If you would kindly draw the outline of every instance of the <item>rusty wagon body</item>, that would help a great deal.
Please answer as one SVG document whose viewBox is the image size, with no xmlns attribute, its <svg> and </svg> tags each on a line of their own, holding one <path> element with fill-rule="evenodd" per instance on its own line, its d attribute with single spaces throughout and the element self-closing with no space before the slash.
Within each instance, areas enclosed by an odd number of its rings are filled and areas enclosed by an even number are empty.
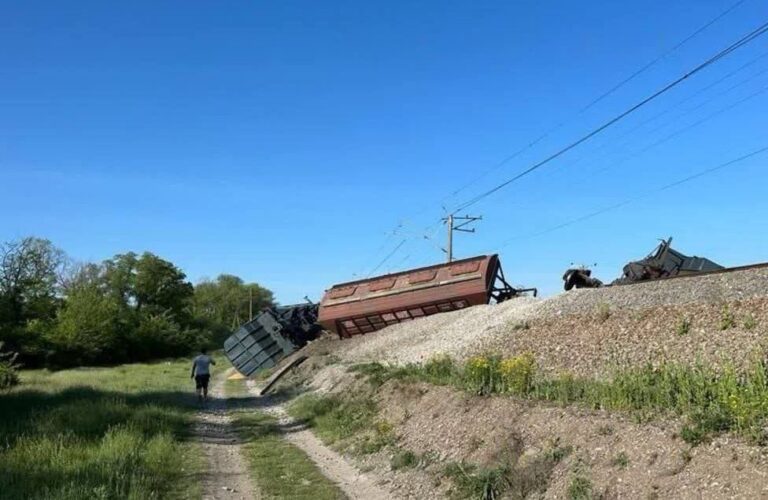
<svg viewBox="0 0 768 500">
<path fill-rule="evenodd" d="M 435 314 L 487 303 L 493 300 L 499 302 L 528 291 L 536 293 L 535 289 L 516 290 L 505 280 L 498 255 L 483 255 L 474 257 L 336 285 L 326 291 L 320 304 L 318 321 L 326 330 L 334 332 L 343 338 L 375 331 L 393 324 Z"/>
</svg>

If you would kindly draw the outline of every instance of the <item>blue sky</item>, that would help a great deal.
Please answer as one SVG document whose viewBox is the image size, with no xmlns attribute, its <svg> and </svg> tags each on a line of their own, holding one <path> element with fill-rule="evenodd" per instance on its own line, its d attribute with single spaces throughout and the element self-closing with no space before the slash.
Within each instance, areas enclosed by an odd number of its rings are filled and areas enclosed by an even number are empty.
<svg viewBox="0 0 768 500">
<path fill-rule="evenodd" d="M 403 240 L 407 241 L 375 271 L 379 273 L 441 261 L 445 235 L 438 219 L 448 210 L 549 155 L 682 74 L 768 19 L 768 6 L 749 0 L 586 112 L 578 113 L 584 106 L 733 5 L 733 1 L 568 2 L 337 1 L 223 2 L 60 2 L 31 0 L 0 2 L 0 240 L 32 235 L 49 238 L 78 260 L 101 260 L 120 252 L 150 250 L 180 265 L 194 282 L 226 271 L 268 286 L 284 304 L 319 295 L 333 283 L 367 275 Z M 617 276 L 624 262 L 650 252 L 658 238 L 674 235 L 677 249 L 734 265 L 768 260 L 767 155 L 758 156 L 674 189 L 653 192 L 662 185 L 768 145 L 768 70 L 768 37 L 764 35 L 585 144 L 470 208 L 468 214 L 484 216 L 475 233 L 455 236 L 456 256 L 499 252 L 510 280 L 552 293 L 560 290 L 562 271 L 572 262 L 597 265 L 596 274 L 607 281 Z M 539 236 L 532 235 L 649 191 L 650 195 L 605 214 Z M 549 130 L 547 137 L 498 169 L 493 166 Z M 491 169 L 455 197 L 450 194 Z"/>
</svg>

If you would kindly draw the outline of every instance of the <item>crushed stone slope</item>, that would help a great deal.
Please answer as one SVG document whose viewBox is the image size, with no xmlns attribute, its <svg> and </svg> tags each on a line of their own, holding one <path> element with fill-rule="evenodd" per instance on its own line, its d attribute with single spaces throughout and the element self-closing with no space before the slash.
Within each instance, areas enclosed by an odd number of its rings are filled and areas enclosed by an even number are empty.
<svg viewBox="0 0 768 500">
<path fill-rule="evenodd" d="M 688 362 L 699 360 L 716 364 L 731 361 L 742 363 L 764 347 L 768 322 L 768 269 L 755 269 L 713 275 L 658 281 L 626 286 L 575 290 L 544 299 L 523 297 L 495 305 L 478 306 L 394 325 L 377 332 L 336 343 L 333 348 L 342 359 L 351 362 L 376 361 L 401 364 L 423 362 L 438 354 L 446 354 L 460 360 L 475 354 L 491 352 L 512 355 L 527 351 L 534 353 L 545 371 L 569 371 L 578 374 L 604 374 L 615 367 L 666 360 Z M 721 324 L 724 314 L 732 314 L 734 324 L 723 330 Z M 691 324 L 682 336 L 677 326 L 685 320 Z M 747 329 L 747 318 L 754 320 L 754 325 Z"/>
</svg>

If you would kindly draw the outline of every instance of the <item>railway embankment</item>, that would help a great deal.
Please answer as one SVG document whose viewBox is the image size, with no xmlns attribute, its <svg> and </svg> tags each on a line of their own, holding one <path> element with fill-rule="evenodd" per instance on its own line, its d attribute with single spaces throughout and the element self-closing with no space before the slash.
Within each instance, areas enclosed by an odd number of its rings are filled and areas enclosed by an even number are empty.
<svg viewBox="0 0 768 500">
<path fill-rule="evenodd" d="M 480 354 L 514 355 L 524 352 L 533 352 L 541 369 L 549 373 L 569 372 L 575 375 L 608 375 L 618 367 L 666 362 L 703 363 L 721 366 L 728 363 L 744 366 L 768 344 L 768 269 L 762 268 L 697 277 L 689 277 L 605 288 L 575 290 L 544 299 L 520 298 L 496 305 L 480 306 L 395 325 L 377 333 L 339 342 L 333 347 L 338 356 L 349 362 L 421 363 L 438 354 L 446 354 L 459 361 Z"/>
<path fill-rule="evenodd" d="M 331 444 L 346 453 L 357 466 L 375 475 L 395 498 L 439 497 L 490 498 L 489 492 L 509 498 L 756 498 L 768 495 L 768 377 L 764 363 L 768 337 L 768 269 L 750 270 L 608 288 L 573 291 L 544 299 L 521 298 L 497 305 L 479 306 L 395 325 L 375 333 L 341 341 L 327 337 L 307 347 L 308 361 L 281 383 L 298 394 L 298 412 L 320 436 L 332 436 Z"/>
</svg>

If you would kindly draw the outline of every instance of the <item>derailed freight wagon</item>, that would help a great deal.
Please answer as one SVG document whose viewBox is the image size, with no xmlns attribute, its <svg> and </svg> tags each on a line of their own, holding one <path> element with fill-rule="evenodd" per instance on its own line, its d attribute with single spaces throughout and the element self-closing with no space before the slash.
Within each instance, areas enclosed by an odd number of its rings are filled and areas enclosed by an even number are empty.
<svg viewBox="0 0 768 500">
<path fill-rule="evenodd" d="M 323 329 L 335 333 L 341 338 L 373 332 L 390 325 L 426 316 L 493 302 L 501 302 L 528 292 L 536 293 L 536 288 L 516 289 L 507 282 L 497 255 L 484 255 L 336 285 L 326 291 L 319 306 L 311 304 L 265 309 L 251 321 L 239 328 L 225 343 L 225 353 L 235 367 L 244 375 L 248 376 L 259 370 L 274 366 L 282 359 L 318 336 Z"/>
<path fill-rule="evenodd" d="M 437 265 L 420 268 L 368 279 L 339 284 L 326 291 L 320 305 L 318 321 L 326 330 L 334 332 L 343 338 L 372 332 L 393 324 L 443 312 L 447 312 L 493 301 L 500 302 L 527 292 L 536 293 L 536 289 L 515 289 L 506 280 L 497 255 L 484 255 Z"/>
</svg>

